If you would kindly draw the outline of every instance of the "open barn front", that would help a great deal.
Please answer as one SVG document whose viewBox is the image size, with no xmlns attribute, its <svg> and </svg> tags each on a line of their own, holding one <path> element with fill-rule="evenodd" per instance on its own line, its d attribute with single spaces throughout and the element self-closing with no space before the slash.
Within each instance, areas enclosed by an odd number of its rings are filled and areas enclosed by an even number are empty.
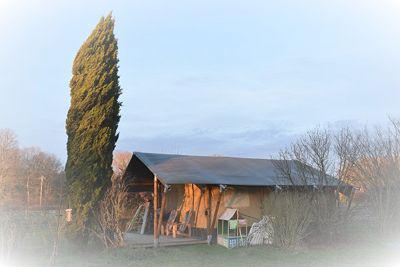
<svg viewBox="0 0 400 267">
<path fill-rule="evenodd" d="M 191 184 L 165 186 L 158 182 L 156 183 L 157 193 L 137 192 L 145 199 L 145 203 L 140 207 L 140 225 L 137 232 L 127 234 L 126 244 L 147 247 L 149 243 L 164 246 L 171 245 L 205 243 L 217 240 L 217 223 L 219 218 L 228 210 L 233 208 L 240 211 L 241 219 L 245 220 L 246 224 L 250 226 L 262 217 L 263 205 L 265 197 L 271 190 L 270 188 L 240 187 L 230 186 L 222 189 L 220 186 Z"/>
</svg>

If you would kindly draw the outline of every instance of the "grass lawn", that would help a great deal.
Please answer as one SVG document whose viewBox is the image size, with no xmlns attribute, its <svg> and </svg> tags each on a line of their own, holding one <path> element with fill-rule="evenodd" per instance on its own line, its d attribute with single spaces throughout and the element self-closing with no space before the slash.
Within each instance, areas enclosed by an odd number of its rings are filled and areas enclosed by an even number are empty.
<svg viewBox="0 0 400 267">
<path fill-rule="evenodd" d="M 338 266 L 400 266 L 400 238 L 392 236 L 391 241 L 379 239 L 375 231 L 363 223 L 348 228 L 348 232 L 342 235 L 346 238 L 335 245 L 323 248 L 310 248 L 293 251 L 287 251 L 269 247 L 258 247 L 227 249 L 218 245 L 198 245 L 152 249 L 134 249 L 129 247 L 109 250 L 89 248 L 79 248 L 70 244 L 63 238 L 59 248 L 59 253 L 53 266 L 78 267 L 111 266 L 115 267 L 142 266 L 232 266 L 319 266 L 323 267 Z M 12 262 L 8 264 L 2 263 L 0 254 L 0 267 L 48 267 L 52 246 L 52 239 L 47 216 L 41 221 L 36 222 L 34 227 L 23 228 L 25 235 L 20 240 L 17 251 L 12 254 Z"/>
<path fill-rule="evenodd" d="M 206 245 L 196 245 L 180 247 L 174 247 L 154 249 L 139 249 L 125 248 L 109 250 L 85 250 L 74 248 L 62 248 L 56 261 L 56 266 L 79 266 L 83 267 L 96 266 L 113 266 L 117 267 L 128 266 L 321 266 L 325 267 L 332 266 L 400 266 L 400 261 L 395 262 L 394 258 L 399 251 L 399 247 L 379 246 L 375 246 L 367 245 L 355 247 L 322 249 L 307 249 L 294 252 L 284 251 L 272 248 L 260 247 L 233 249 L 229 250 L 217 245 L 210 246 Z M 23 257 L 19 257 L 18 265 L 14 264 L 10 266 L 47 266 L 48 257 L 36 250 L 25 253 Z"/>
</svg>

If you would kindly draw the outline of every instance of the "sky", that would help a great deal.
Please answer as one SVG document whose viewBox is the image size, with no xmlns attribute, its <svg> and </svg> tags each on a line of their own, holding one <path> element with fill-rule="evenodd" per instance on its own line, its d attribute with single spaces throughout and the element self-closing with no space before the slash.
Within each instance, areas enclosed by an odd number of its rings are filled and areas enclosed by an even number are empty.
<svg viewBox="0 0 400 267">
<path fill-rule="evenodd" d="M 116 20 L 115 32 L 119 45 L 119 66 L 120 84 L 123 90 L 121 117 L 117 150 L 205 155 L 223 155 L 267 158 L 286 146 L 298 136 L 318 125 L 331 127 L 368 125 L 386 123 L 388 116 L 399 117 L 400 81 L 400 1 L 377 0 L 289 1 L 233 1 L 204 0 L 200 1 L 120 1 L 32 0 L 28 1 L 0 0 L 0 128 L 10 128 L 18 135 L 20 146 L 36 146 L 58 156 L 63 162 L 67 158 L 66 147 L 65 121 L 70 101 L 68 84 L 71 77 L 72 62 L 77 51 L 102 16 L 112 12 Z"/>
</svg>

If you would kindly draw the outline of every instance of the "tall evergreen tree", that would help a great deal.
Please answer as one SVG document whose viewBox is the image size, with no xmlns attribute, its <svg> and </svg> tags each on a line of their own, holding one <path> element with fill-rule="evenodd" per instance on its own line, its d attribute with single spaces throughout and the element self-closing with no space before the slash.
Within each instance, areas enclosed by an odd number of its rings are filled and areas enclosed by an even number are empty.
<svg viewBox="0 0 400 267">
<path fill-rule="evenodd" d="M 120 118 L 119 112 L 121 104 L 118 100 L 122 90 L 119 85 L 118 66 L 118 51 L 117 40 L 114 35 L 114 19 L 110 13 L 106 18 L 102 17 L 94 30 L 80 48 L 74 60 L 72 71 L 73 75 L 70 84 L 71 101 L 66 122 L 66 130 L 68 138 L 67 147 L 68 158 L 66 165 L 66 175 L 68 192 L 67 203 L 73 210 L 73 222 L 70 226 L 69 231 L 71 237 L 81 238 L 84 243 L 88 240 L 90 229 L 94 224 L 93 215 L 96 211 L 99 202 L 111 181 L 112 169 L 111 167 L 114 147 L 118 138 L 117 129 Z"/>
</svg>

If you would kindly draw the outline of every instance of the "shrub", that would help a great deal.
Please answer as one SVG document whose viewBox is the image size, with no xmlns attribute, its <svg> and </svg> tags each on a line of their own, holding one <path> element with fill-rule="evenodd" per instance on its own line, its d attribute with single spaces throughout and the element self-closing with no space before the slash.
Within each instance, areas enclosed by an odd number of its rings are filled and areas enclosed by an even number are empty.
<svg viewBox="0 0 400 267">
<path fill-rule="evenodd" d="M 272 220 L 273 230 L 274 234 L 273 241 L 273 245 L 282 248 L 293 249 L 299 246 L 302 240 L 309 234 L 308 230 L 310 225 L 313 220 L 313 214 L 312 210 L 313 208 L 312 199 L 310 195 L 304 192 L 296 191 L 279 191 L 271 193 L 265 204 L 265 210 Z"/>
<path fill-rule="evenodd" d="M 113 179 L 112 185 L 106 192 L 102 200 L 100 201 L 99 210 L 95 216 L 97 222 L 97 226 L 95 229 L 91 229 L 100 240 L 106 248 L 111 247 L 122 247 L 124 244 L 124 236 L 127 230 L 127 224 L 123 222 L 124 219 L 129 209 L 129 196 L 128 187 L 122 179 Z"/>
</svg>

